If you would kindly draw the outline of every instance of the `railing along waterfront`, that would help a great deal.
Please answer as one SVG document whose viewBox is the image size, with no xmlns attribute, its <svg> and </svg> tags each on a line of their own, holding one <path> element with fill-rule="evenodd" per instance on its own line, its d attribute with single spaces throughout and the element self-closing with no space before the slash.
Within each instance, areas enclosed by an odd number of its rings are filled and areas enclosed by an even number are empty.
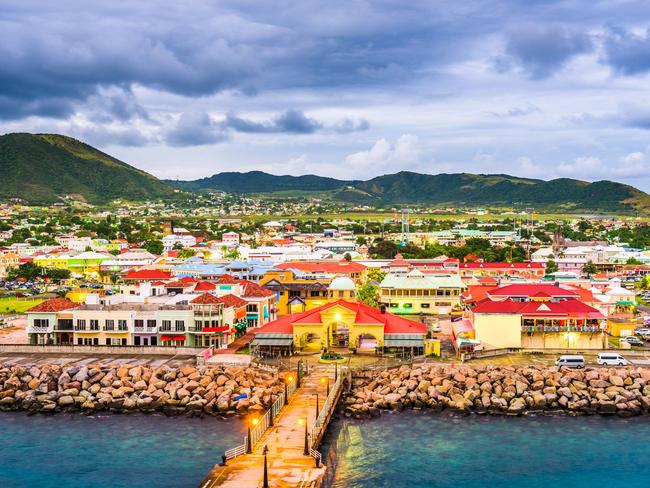
<svg viewBox="0 0 650 488">
<path fill-rule="evenodd" d="M 322 436 L 323 432 L 327 425 L 326 421 L 328 420 L 332 410 L 335 406 L 336 401 L 340 393 L 342 386 L 344 380 L 349 373 L 349 367 L 341 367 L 338 373 L 336 380 L 333 385 L 328 396 L 313 425 L 309 435 L 310 454 L 315 458 L 318 465 L 320 462 L 321 454 L 315 449 Z"/>
<path fill-rule="evenodd" d="M 250 429 L 250 434 L 245 435 L 243 444 L 241 444 L 224 452 L 222 459 L 222 463 L 224 466 L 226 461 L 247 453 L 252 452 L 253 448 L 269 427 L 273 426 L 273 421 L 278 415 L 283 407 L 286 403 L 285 398 L 285 394 L 283 391 L 261 419 L 259 419 L 254 427 Z M 291 381 L 286 387 L 287 398 L 291 397 L 297 388 L 296 381 Z"/>
</svg>

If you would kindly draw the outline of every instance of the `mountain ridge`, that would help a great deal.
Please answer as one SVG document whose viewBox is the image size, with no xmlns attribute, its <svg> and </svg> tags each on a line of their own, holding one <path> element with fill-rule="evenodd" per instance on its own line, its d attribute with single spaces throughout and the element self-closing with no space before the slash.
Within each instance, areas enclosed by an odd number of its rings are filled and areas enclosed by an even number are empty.
<svg viewBox="0 0 650 488">
<path fill-rule="evenodd" d="M 287 175 L 273 175 L 259 171 L 245 172 L 222 172 L 209 177 L 191 181 L 164 180 L 176 188 L 192 191 L 224 191 L 237 194 L 272 194 L 279 191 L 291 191 L 325 193 L 333 200 L 350 203 L 384 205 L 397 204 L 451 205 L 534 206 L 571 211 L 582 210 L 642 212 L 650 212 L 650 195 L 626 184 L 605 180 L 591 182 L 568 178 L 545 180 L 520 177 L 502 174 L 443 173 L 434 175 L 405 171 L 375 177 L 368 180 L 343 180 L 312 175 L 299 176 Z"/>
</svg>

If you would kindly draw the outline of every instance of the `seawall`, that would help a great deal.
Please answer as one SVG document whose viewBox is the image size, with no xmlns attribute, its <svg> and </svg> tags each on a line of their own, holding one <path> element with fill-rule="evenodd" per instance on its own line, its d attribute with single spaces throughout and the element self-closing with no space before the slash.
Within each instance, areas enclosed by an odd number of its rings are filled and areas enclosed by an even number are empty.
<svg viewBox="0 0 650 488">
<path fill-rule="evenodd" d="M 93 411 L 130 412 L 160 412 L 170 415 L 189 413 L 194 415 L 213 414 L 245 414 L 251 412 L 262 412 L 269 408 L 284 389 L 284 383 L 280 374 L 272 369 L 233 367 L 198 367 L 186 366 L 174 368 L 165 365 L 155 368 L 140 366 L 119 367 L 98 365 L 73 365 L 42 364 L 29 366 L 0 366 L 0 410 L 20 410 L 32 412 Z"/>
<path fill-rule="evenodd" d="M 482 413 L 520 415 L 535 412 L 579 414 L 596 414 L 630 416 L 650 413 L 650 369 L 628 367 L 620 368 L 587 368 L 583 370 L 558 369 L 550 367 L 450 366 L 424 364 L 413 366 L 402 366 L 395 369 L 357 373 L 351 391 L 342 402 L 346 415 L 356 417 L 368 417 L 380 415 L 381 410 L 401 410 L 405 408 L 431 409 L 439 411 L 446 410 L 462 413 Z"/>
</svg>

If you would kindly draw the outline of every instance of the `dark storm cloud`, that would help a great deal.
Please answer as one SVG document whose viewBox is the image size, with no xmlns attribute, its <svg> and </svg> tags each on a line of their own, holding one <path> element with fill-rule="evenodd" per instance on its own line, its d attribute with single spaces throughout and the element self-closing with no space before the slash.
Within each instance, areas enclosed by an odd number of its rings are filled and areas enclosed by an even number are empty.
<svg viewBox="0 0 650 488">
<path fill-rule="evenodd" d="M 189 112 L 181 115 L 177 122 L 165 135 L 165 142 L 170 145 L 175 146 L 190 146 L 219 143 L 227 139 L 227 134 L 224 133 L 220 124 L 216 122 L 206 112 Z"/>
<path fill-rule="evenodd" d="M 251 133 L 285 133 L 308 134 L 313 133 L 323 128 L 322 123 L 312 118 L 306 116 L 302 111 L 290 109 L 280 115 L 269 121 L 257 122 L 240 117 L 232 113 L 227 114 L 223 126 L 240 132 Z"/>
<path fill-rule="evenodd" d="M 593 45 L 589 35 L 585 32 L 570 30 L 562 26 L 552 26 L 531 25 L 513 30 L 508 34 L 504 57 L 498 59 L 497 66 L 504 71 L 514 65 L 521 68 L 531 79 L 542 79 L 550 77 L 574 56 L 590 51 Z"/>
<path fill-rule="evenodd" d="M 644 74 L 650 71 L 650 29 L 641 34 L 637 34 L 622 28 L 614 28 L 609 30 L 603 41 L 603 57 L 604 61 L 620 74 L 627 75 L 635 75 Z"/>
</svg>

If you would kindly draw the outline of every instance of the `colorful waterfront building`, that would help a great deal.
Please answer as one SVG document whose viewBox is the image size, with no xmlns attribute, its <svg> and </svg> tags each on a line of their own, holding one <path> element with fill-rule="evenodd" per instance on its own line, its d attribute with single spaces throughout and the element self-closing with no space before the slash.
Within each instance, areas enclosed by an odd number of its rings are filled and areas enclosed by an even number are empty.
<svg viewBox="0 0 650 488">
<path fill-rule="evenodd" d="M 26 330 L 29 344 L 37 344 L 41 345 L 52 344 L 74 344 L 73 316 L 72 311 L 81 305 L 63 298 L 56 298 L 44 302 L 27 310 L 27 326 Z"/>
<path fill-rule="evenodd" d="M 273 269 L 266 272 L 260 283 L 262 287 L 275 293 L 276 299 L 276 307 L 278 316 L 307 311 L 325 304 L 328 298 L 328 288 L 334 277 L 332 274 L 306 273 L 298 270 L 286 269 Z"/>
<path fill-rule="evenodd" d="M 367 305 L 354 299 L 353 292 L 354 288 L 339 286 L 333 290 L 328 303 L 306 312 L 285 316 L 262 327 L 255 331 L 255 338 L 251 343 L 251 349 L 262 354 L 289 354 L 295 350 L 319 350 L 340 349 L 349 351 L 374 353 L 386 350 L 408 351 L 415 354 L 422 354 L 424 350 L 424 341 L 426 333 L 426 325 L 387 312 L 385 308 L 378 309 Z M 339 292 L 343 292 L 343 296 L 339 297 Z"/>
<path fill-rule="evenodd" d="M 380 284 L 380 302 L 387 307 L 390 312 L 398 314 L 409 314 L 442 315 L 450 314 L 453 309 L 460 307 L 460 296 L 466 286 L 457 275 L 443 274 L 425 274 L 417 268 L 405 274 L 387 274 Z"/>
</svg>

